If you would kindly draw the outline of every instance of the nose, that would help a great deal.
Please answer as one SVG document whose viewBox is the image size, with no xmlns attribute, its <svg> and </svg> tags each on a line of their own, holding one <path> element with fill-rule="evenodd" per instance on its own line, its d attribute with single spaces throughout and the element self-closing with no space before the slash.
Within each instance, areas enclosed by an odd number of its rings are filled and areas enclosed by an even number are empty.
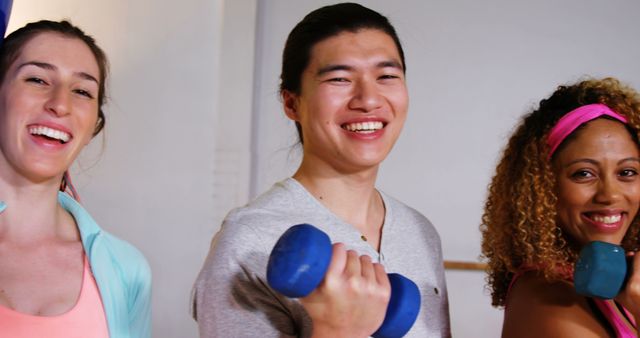
<svg viewBox="0 0 640 338">
<path fill-rule="evenodd" d="M 71 109 L 71 101 L 70 92 L 62 88 L 57 87 L 53 89 L 50 93 L 49 97 L 45 104 L 45 109 L 49 112 L 54 114 L 58 116 L 63 116 L 69 114 Z"/>
<path fill-rule="evenodd" d="M 616 179 L 612 178 L 605 178 L 600 180 L 598 185 L 598 189 L 594 197 L 594 202 L 601 204 L 612 204 L 616 202 L 622 195 L 620 183 Z"/>
<path fill-rule="evenodd" d="M 365 79 L 367 78 L 358 80 L 354 87 L 354 92 L 349 104 L 350 109 L 359 110 L 366 113 L 373 111 L 381 107 L 383 100 L 376 83 L 375 79 Z"/>
</svg>

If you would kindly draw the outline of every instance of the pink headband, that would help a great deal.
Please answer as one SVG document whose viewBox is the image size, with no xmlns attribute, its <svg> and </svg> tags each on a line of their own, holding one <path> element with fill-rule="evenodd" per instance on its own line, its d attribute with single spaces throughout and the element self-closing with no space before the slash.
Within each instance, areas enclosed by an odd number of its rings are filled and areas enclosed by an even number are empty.
<svg viewBox="0 0 640 338">
<path fill-rule="evenodd" d="M 551 149 L 548 156 L 550 158 L 562 142 L 576 129 L 583 124 L 604 115 L 612 117 L 621 122 L 626 124 L 627 120 L 625 117 L 613 111 L 607 106 L 603 104 L 590 104 L 579 107 L 563 116 L 551 130 L 547 140 L 547 143 Z"/>
</svg>

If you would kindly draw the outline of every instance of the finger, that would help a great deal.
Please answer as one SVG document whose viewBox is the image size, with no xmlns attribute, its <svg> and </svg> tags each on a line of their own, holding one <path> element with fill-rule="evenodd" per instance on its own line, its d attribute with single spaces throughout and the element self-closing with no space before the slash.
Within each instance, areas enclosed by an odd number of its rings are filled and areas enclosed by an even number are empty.
<svg viewBox="0 0 640 338">
<path fill-rule="evenodd" d="M 330 263 L 327 271 L 327 275 L 340 275 L 344 272 L 347 259 L 347 255 L 346 250 L 344 244 L 340 243 L 335 243 L 332 247 L 332 255 Z"/>
<path fill-rule="evenodd" d="M 348 250 L 347 253 L 347 260 L 345 268 L 345 272 L 346 276 L 361 276 L 361 267 L 358 253 L 356 251 L 352 250 Z"/>
<path fill-rule="evenodd" d="M 628 272 L 628 276 L 632 276 L 631 277 L 637 284 L 640 280 L 640 255 L 636 255 L 635 253 L 631 254 L 628 254 L 628 260 L 632 260 L 632 264 L 629 266 L 632 270 Z"/>
<path fill-rule="evenodd" d="M 363 255 L 360 258 L 361 275 L 368 281 L 376 282 L 376 275 L 373 263 L 371 257 L 367 255 Z"/>
<path fill-rule="evenodd" d="M 629 277 L 626 283 L 627 284 L 624 291 L 625 296 L 627 301 L 631 302 L 631 304 L 624 304 L 628 307 L 632 304 L 637 304 L 640 300 L 640 273 L 640 255 L 635 255 L 629 258 L 629 260 L 633 260 L 629 266 L 630 271 L 627 272 Z"/>
<path fill-rule="evenodd" d="M 387 288 L 390 288 L 390 282 L 387 274 L 383 265 L 375 262 L 374 266 L 376 281 L 381 285 Z"/>
</svg>

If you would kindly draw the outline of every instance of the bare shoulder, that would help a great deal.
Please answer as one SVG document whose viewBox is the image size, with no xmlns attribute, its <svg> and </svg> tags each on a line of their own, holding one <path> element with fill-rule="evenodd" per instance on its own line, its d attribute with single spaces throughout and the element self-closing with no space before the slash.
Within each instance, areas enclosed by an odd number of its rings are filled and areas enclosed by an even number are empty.
<svg viewBox="0 0 640 338">
<path fill-rule="evenodd" d="M 505 312 L 502 336 L 506 338 L 513 337 L 523 338 L 532 337 L 582 337 L 586 338 L 595 337 L 611 337 L 606 327 L 600 322 L 592 311 L 585 297 L 578 295 L 570 282 L 548 282 L 534 272 L 529 272 L 519 278 L 508 295 Z"/>
</svg>

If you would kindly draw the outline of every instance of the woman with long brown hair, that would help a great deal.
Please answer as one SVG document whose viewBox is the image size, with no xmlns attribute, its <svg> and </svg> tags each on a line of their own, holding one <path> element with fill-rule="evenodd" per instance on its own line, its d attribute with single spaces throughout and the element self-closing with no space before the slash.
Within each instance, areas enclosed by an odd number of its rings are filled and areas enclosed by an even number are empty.
<svg viewBox="0 0 640 338">
<path fill-rule="evenodd" d="M 12 33 L 5 39 L 0 49 L 0 337 L 100 338 L 109 337 L 150 337 L 150 269 L 142 254 L 131 245 L 102 230 L 78 202 L 74 193 L 67 193 L 69 186 L 68 169 L 81 151 L 103 128 L 105 121 L 103 110 L 107 64 L 106 56 L 91 37 L 68 22 L 40 21 L 28 24 Z"/>
</svg>

